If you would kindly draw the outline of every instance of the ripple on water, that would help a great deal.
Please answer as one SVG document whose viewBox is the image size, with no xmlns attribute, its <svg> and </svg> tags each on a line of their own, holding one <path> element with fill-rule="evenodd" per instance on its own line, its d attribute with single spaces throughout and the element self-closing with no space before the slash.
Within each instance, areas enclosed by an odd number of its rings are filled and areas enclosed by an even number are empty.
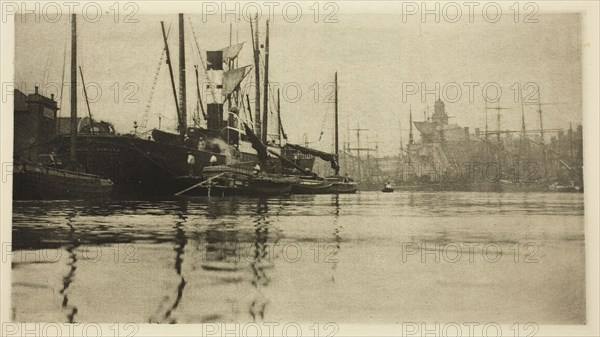
<svg viewBox="0 0 600 337">
<path fill-rule="evenodd" d="M 354 195 L 291 196 L 271 199 L 237 198 L 195 198 L 165 201 L 45 202 L 15 202 L 13 208 L 13 298 L 16 320 L 29 321 L 161 322 L 166 323 L 261 320 L 362 322 L 395 323 L 400 316 L 404 320 L 430 318 L 438 321 L 468 319 L 480 321 L 528 321 L 562 323 L 581 323 L 585 318 L 583 194 L 414 193 L 400 192 L 389 194 L 364 192 Z M 473 253 L 481 255 L 483 244 L 496 243 L 508 256 L 494 264 L 482 262 L 424 263 L 420 252 L 403 262 L 405 244 L 415 244 L 431 255 L 445 254 L 448 245 L 469 245 L 477 247 Z M 535 264 L 514 263 L 528 257 L 527 243 L 537 244 Z M 58 258 L 49 262 L 39 251 L 56 248 Z M 550 301 L 557 293 L 562 305 Z M 523 301 L 530 303 L 536 310 L 522 306 Z M 104 255 L 96 258 L 99 249 Z M 450 305 L 456 310 L 445 310 Z"/>
</svg>

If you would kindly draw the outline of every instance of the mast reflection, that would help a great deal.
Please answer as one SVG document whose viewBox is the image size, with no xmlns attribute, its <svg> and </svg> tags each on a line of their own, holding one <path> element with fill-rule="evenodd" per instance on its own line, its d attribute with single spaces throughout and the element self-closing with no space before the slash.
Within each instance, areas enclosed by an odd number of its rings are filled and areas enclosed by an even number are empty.
<svg viewBox="0 0 600 337">
<path fill-rule="evenodd" d="M 178 307 L 183 297 L 183 292 L 186 285 L 187 284 L 184 276 L 182 272 L 183 259 L 185 252 L 185 248 L 188 242 L 185 230 L 185 224 L 187 221 L 187 203 L 188 202 L 181 200 L 177 209 L 177 214 L 178 220 L 173 227 L 175 230 L 174 242 L 175 244 L 174 248 L 175 254 L 174 268 L 179 278 L 179 282 L 176 290 L 177 294 L 175 300 L 166 310 L 162 317 L 156 322 L 174 324 L 178 322 L 174 316 L 173 318 L 173 313 Z"/>
<path fill-rule="evenodd" d="M 333 195 L 334 201 L 334 210 L 333 229 L 334 227 L 333 236 L 333 241 L 335 245 L 334 247 L 335 249 L 331 256 L 332 266 L 332 274 L 331 279 L 335 284 L 335 274 L 337 267 L 338 262 L 337 257 L 338 253 L 341 248 L 341 242 L 342 240 L 340 234 L 342 227 L 339 223 L 340 207 L 339 194 Z"/>
<path fill-rule="evenodd" d="M 230 214 L 239 214 L 240 200 L 233 198 L 212 200 L 207 206 L 206 218 L 208 222 L 206 227 L 198 228 L 201 233 L 199 239 L 204 243 L 197 248 L 202 251 L 200 266 L 203 271 L 203 276 L 211 280 L 210 286 L 218 289 L 212 296 L 216 296 L 215 301 L 221 301 L 226 305 L 217 305 L 204 308 L 206 312 L 201 318 L 201 322 L 213 322 L 225 319 L 229 314 L 232 319 L 238 319 L 240 298 L 228 290 L 235 291 L 236 287 L 231 285 L 243 283 L 245 270 L 244 271 L 241 259 L 243 248 L 239 245 L 243 240 L 239 239 L 243 234 L 240 230 L 240 225 L 236 219 L 230 219 Z"/>
<path fill-rule="evenodd" d="M 68 228 L 69 226 L 68 242 L 66 249 L 68 253 L 68 259 L 67 266 L 69 266 L 68 272 L 63 278 L 63 287 L 60 291 L 63 297 L 62 307 L 67 313 L 67 323 L 75 323 L 75 316 L 78 311 L 77 307 L 69 303 L 68 292 L 69 288 L 73 282 L 75 277 L 75 273 L 77 269 L 77 263 L 78 259 L 76 251 L 80 245 L 79 239 L 77 238 L 75 226 L 73 226 L 76 213 L 75 209 L 67 214 L 66 219 Z"/>
<path fill-rule="evenodd" d="M 266 199 L 260 198 L 257 205 L 256 212 L 256 217 L 254 221 L 254 250 L 253 259 L 250 265 L 253 273 L 253 277 L 251 283 L 256 290 L 256 294 L 249 307 L 249 313 L 252 317 L 254 321 L 260 320 L 264 320 L 266 306 L 269 302 L 262 289 L 269 284 L 269 279 L 265 271 L 271 266 L 268 260 L 268 254 L 267 243 L 269 236 L 269 232 L 270 222 L 268 216 L 268 205 Z"/>
</svg>

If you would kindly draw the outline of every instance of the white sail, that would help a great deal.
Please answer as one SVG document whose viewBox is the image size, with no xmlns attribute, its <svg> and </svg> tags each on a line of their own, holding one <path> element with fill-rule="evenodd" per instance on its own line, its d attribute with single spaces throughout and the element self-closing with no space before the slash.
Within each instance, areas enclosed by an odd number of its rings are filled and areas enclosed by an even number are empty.
<svg viewBox="0 0 600 337">
<path fill-rule="evenodd" d="M 246 69 L 252 66 L 245 66 L 243 67 L 226 71 L 223 75 L 222 89 L 223 94 L 225 97 L 233 92 L 239 84 L 244 78 L 248 73 Z"/>
<path fill-rule="evenodd" d="M 223 53 L 223 61 L 226 63 L 236 58 L 240 52 L 242 48 L 244 43 L 240 43 L 221 49 Z"/>
</svg>

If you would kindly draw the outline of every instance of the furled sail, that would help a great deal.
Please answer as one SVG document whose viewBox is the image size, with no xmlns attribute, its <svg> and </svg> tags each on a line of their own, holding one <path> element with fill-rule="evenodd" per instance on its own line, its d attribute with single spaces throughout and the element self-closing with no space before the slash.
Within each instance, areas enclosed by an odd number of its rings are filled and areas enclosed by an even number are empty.
<svg viewBox="0 0 600 337">
<path fill-rule="evenodd" d="M 226 71 L 223 76 L 223 83 L 222 87 L 223 91 L 223 95 L 227 96 L 232 93 L 244 78 L 247 74 L 246 69 L 252 66 L 245 66 L 243 67 Z"/>
<path fill-rule="evenodd" d="M 322 160 L 330 162 L 332 169 L 336 170 L 339 169 L 339 165 L 337 161 L 337 156 L 334 154 L 328 153 L 314 149 L 294 144 L 287 143 L 285 146 L 290 148 L 301 152 L 305 154 L 309 154 L 321 158 Z"/>
<path fill-rule="evenodd" d="M 243 43 L 236 44 L 222 49 L 223 54 L 223 61 L 226 63 L 236 58 L 240 52 L 242 48 L 244 43 L 242 42 Z"/>
</svg>

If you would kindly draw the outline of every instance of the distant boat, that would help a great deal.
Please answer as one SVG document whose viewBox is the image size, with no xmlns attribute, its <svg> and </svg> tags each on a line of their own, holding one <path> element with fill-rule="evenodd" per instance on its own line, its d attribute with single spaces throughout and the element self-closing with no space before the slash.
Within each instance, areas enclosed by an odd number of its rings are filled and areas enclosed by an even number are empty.
<svg viewBox="0 0 600 337">
<path fill-rule="evenodd" d="M 557 192 L 576 193 L 582 193 L 583 191 L 583 187 L 581 186 L 575 185 L 575 183 L 571 181 L 571 185 L 560 185 L 557 183 L 553 184 L 549 186 L 549 191 Z"/>
<path fill-rule="evenodd" d="M 338 108 L 338 90 L 337 73 L 335 73 L 335 89 L 334 93 L 335 103 L 335 153 L 332 154 L 293 144 L 288 144 L 290 147 L 303 153 L 318 157 L 325 161 L 329 161 L 335 172 L 333 176 L 322 178 L 316 176 L 310 177 L 302 177 L 299 182 L 293 185 L 292 192 L 300 194 L 339 194 L 356 193 L 358 190 L 358 185 L 350 177 L 344 177 L 339 175 L 339 141 Z"/>
<path fill-rule="evenodd" d="M 516 182 L 508 180 L 500 179 L 495 185 L 493 191 L 500 192 L 510 193 L 521 192 L 549 192 L 549 187 L 547 183 L 543 181 L 520 182 L 518 181 Z M 481 188 L 477 189 L 481 191 Z"/>
</svg>

